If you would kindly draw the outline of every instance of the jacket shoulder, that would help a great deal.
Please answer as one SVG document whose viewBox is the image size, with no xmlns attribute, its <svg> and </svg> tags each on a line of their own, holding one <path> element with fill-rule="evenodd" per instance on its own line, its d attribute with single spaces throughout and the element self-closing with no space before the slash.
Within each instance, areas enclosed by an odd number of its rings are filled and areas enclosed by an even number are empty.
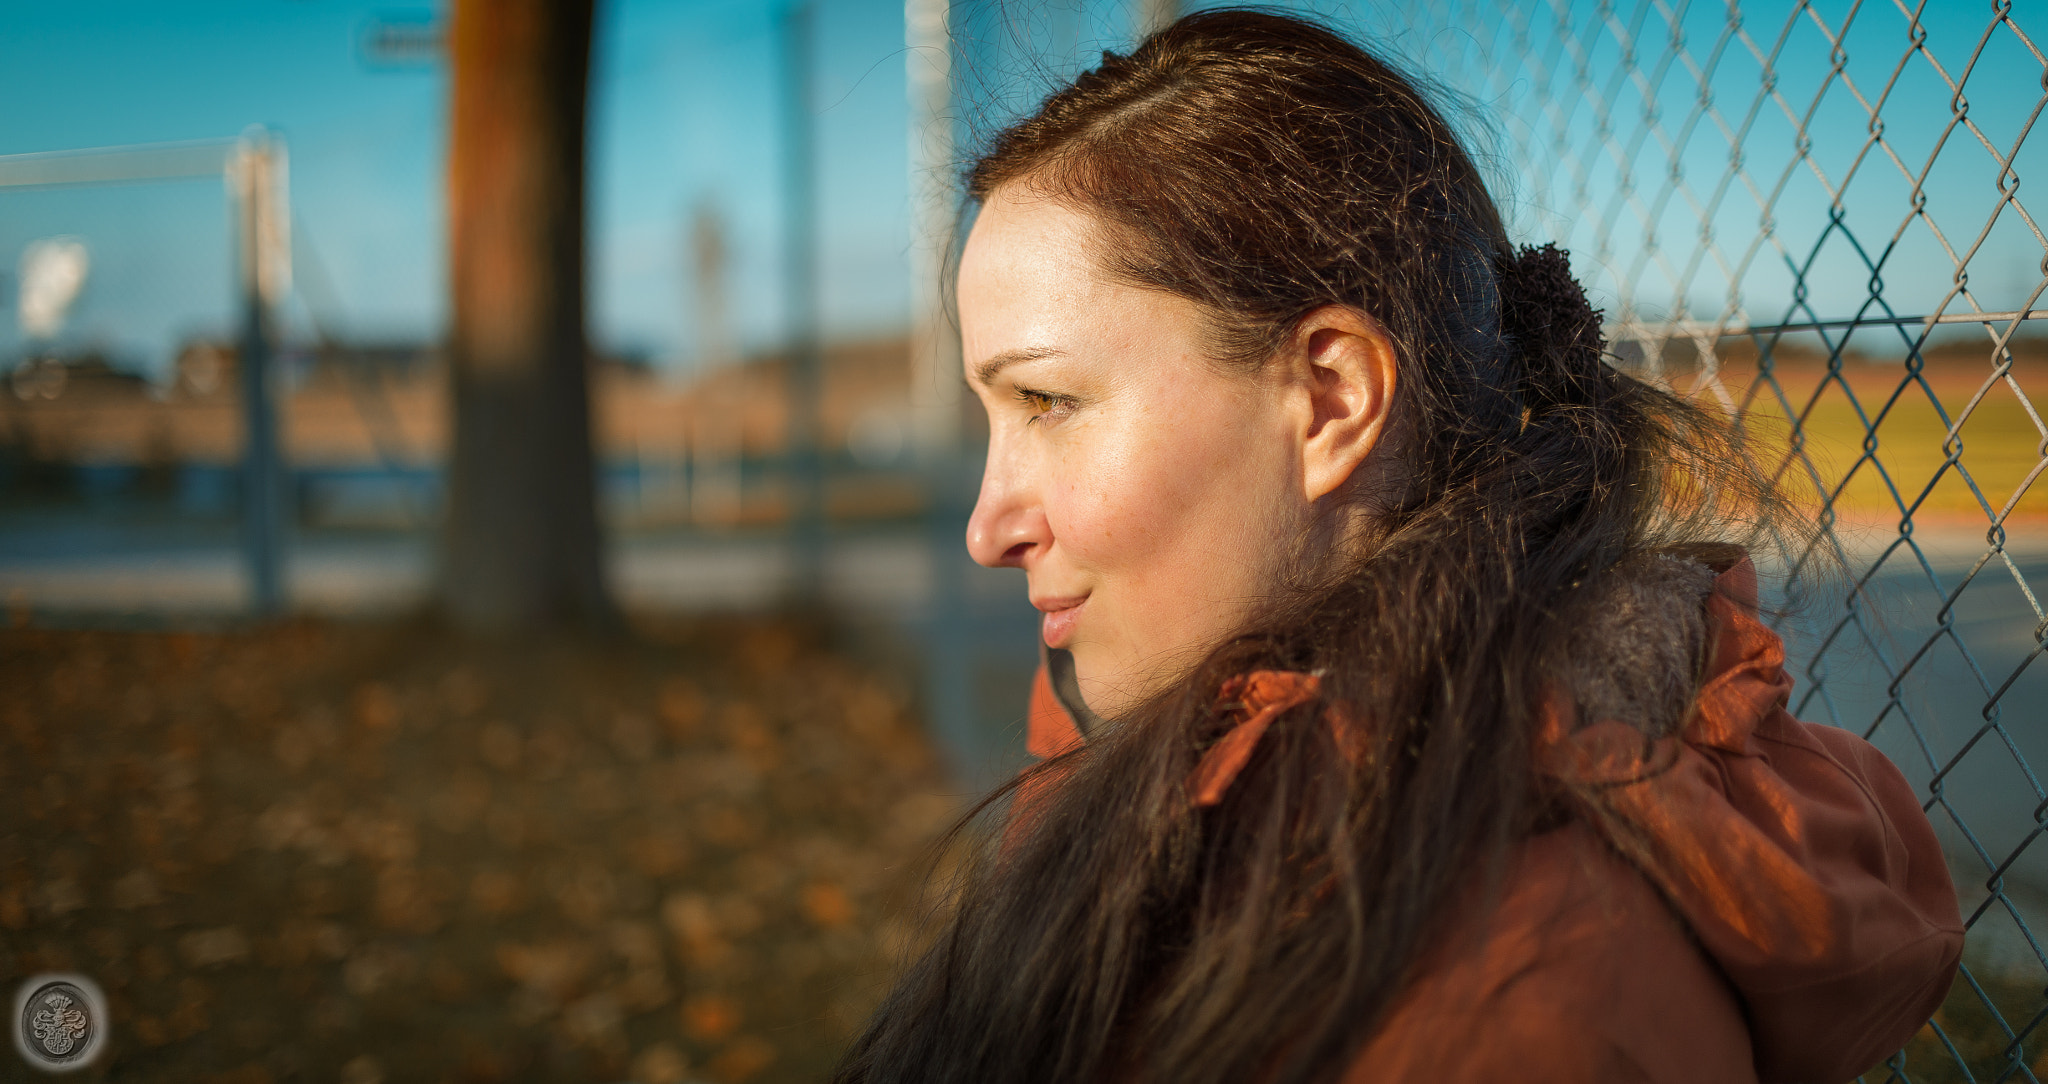
<svg viewBox="0 0 2048 1084">
<path fill-rule="evenodd" d="M 1746 1026 L 1737 998 L 1651 886 L 1583 825 L 1572 825 L 1532 838 L 1512 853 L 1498 884 L 1473 886 L 1441 945 L 1420 963 L 1415 980 L 1354 1062 L 1346 1084 L 1380 1081 L 1473 1084 L 1509 1079 L 1547 1084 L 1737 1084 L 1756 1081 Z"/>
</svg>

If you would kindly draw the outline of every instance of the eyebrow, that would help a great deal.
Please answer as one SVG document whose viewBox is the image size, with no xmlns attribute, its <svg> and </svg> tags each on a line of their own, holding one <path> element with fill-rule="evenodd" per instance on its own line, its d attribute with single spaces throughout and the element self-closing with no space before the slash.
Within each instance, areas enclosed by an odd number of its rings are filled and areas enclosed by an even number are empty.
<svg viewBox="0 0 2048 1084">
<path fill-rule="evenodd" d="M 1027 347 L 1001 352 L 975 365 L 976 380 L 984 386 L 990 385 L 998 372 L 1009 365 L 1063 355 L 1064 351 L 1049 347 Z"/>
</svg>

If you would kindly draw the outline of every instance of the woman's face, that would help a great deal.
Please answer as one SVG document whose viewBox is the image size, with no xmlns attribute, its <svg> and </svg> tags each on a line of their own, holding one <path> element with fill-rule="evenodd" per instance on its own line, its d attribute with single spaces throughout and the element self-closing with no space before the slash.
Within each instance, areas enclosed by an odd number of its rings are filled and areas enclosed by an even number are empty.
<svg viewBox="0 0 2048 1084">
<path fill-rule="evenodd" d="M 1252 373 L 1226 371 L 1205 358 L 1202 310 L 1180 296 L 1106 281 L 1092 252 L 1099 239 L 1090 218 L 1047 198 L 1005 187 L 985 202 L 966 246 L 957 283 L 966 375 L 991 421 L 987 467 L 966 539 L 973 557 L 984 566 L 1023 568 L 1047 645 L 1072 651 L 1081 693 L 1096 712 L 1114 716 L 1173 677 L 1241 623 L 1251 607 L 1280 588 L 1315 513 L 1314 502 L 1331 488 L 1312 476 L 1319 407 L 1316 365 L 1269 364 Z M 1390 373 L 1373 411 L 1383 415 Z"/>
</svg>

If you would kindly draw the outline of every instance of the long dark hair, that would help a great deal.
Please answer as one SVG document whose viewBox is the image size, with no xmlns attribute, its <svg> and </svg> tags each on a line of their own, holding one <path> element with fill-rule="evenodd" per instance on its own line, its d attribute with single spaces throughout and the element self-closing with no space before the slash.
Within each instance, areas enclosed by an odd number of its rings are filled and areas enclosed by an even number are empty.
<svg viewBox="0 0 2048 1084">
<path fill-rule="evenodd" d="M 1255 367 L 1316 307 L 1352 305 L 1378 319 L 1399 350 L 1396 432 L 1397 484 L 1372 494 L 1371 535 L 1341 574 L 1281 598 L 1185 677 L 1073 751 L 1026 774 L 1030 809 L 984 839 L 956 879 L 941 924 L 845 1060 L 840 1081 L 1273 1081 L 1331 1080 L 1371 1034 L 1462 889 L 1493 874 L 1513 843 L 1560 817 L 1587 813 L 1534 763 L 1538 711 L 1564 635 L 1604 572 L 1648 552 L 1754 539 L 1776 502 L 1726 418 L 1606 365 L 1598 321 L 1556 249 L 1514 249 L 1474 162 L 1418 85 L 1329 28 L 1255 9 L 1194 13 L 1084 74 L 997 138 L 969 175 L 971 199 L 1022 184 L 1091 214 L 1105 232 L 1100 257 L 1110 275 L 1195 300 L 1208 314 L 1219 364 Z M 1261 667 L 1321 673 L 1323 696 L 1284 715 L 1216 806 L 1196 807 L 1186 785 L 1203 751 L 1232 722 L 1218 694 L 1227 679 Z M 1334 703 L 1365 729 L 1366 749 L 1340 750 L 1324 715 Z"/>
</svg>

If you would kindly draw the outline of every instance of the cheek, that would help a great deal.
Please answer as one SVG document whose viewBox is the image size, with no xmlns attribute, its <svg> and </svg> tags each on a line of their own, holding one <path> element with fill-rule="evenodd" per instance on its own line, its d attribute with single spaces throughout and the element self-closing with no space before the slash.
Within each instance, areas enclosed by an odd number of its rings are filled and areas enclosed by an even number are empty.
<svg viewBox="0 0 2048 1084">
<path fill-rule="evenodd" d="M 1283 535 L 1293 527 L 1286 497 L 1290 480 L 1284 440 L 1267 418 L 1211 408 L 1207 411 L 1183 409 L 1141 419 L 1122 431 L 1068 452 L 1058 472 L 1062 480 L 1047 511 L 1053 532 L 1070 561 L 1093 578 L 1104 618 L 1136 649 L 1172 647 L 1175 639 L 1221 632 L 1207 626 L 1235 620 L 1241 602 L 1270 588 Z"/>
</svg>

